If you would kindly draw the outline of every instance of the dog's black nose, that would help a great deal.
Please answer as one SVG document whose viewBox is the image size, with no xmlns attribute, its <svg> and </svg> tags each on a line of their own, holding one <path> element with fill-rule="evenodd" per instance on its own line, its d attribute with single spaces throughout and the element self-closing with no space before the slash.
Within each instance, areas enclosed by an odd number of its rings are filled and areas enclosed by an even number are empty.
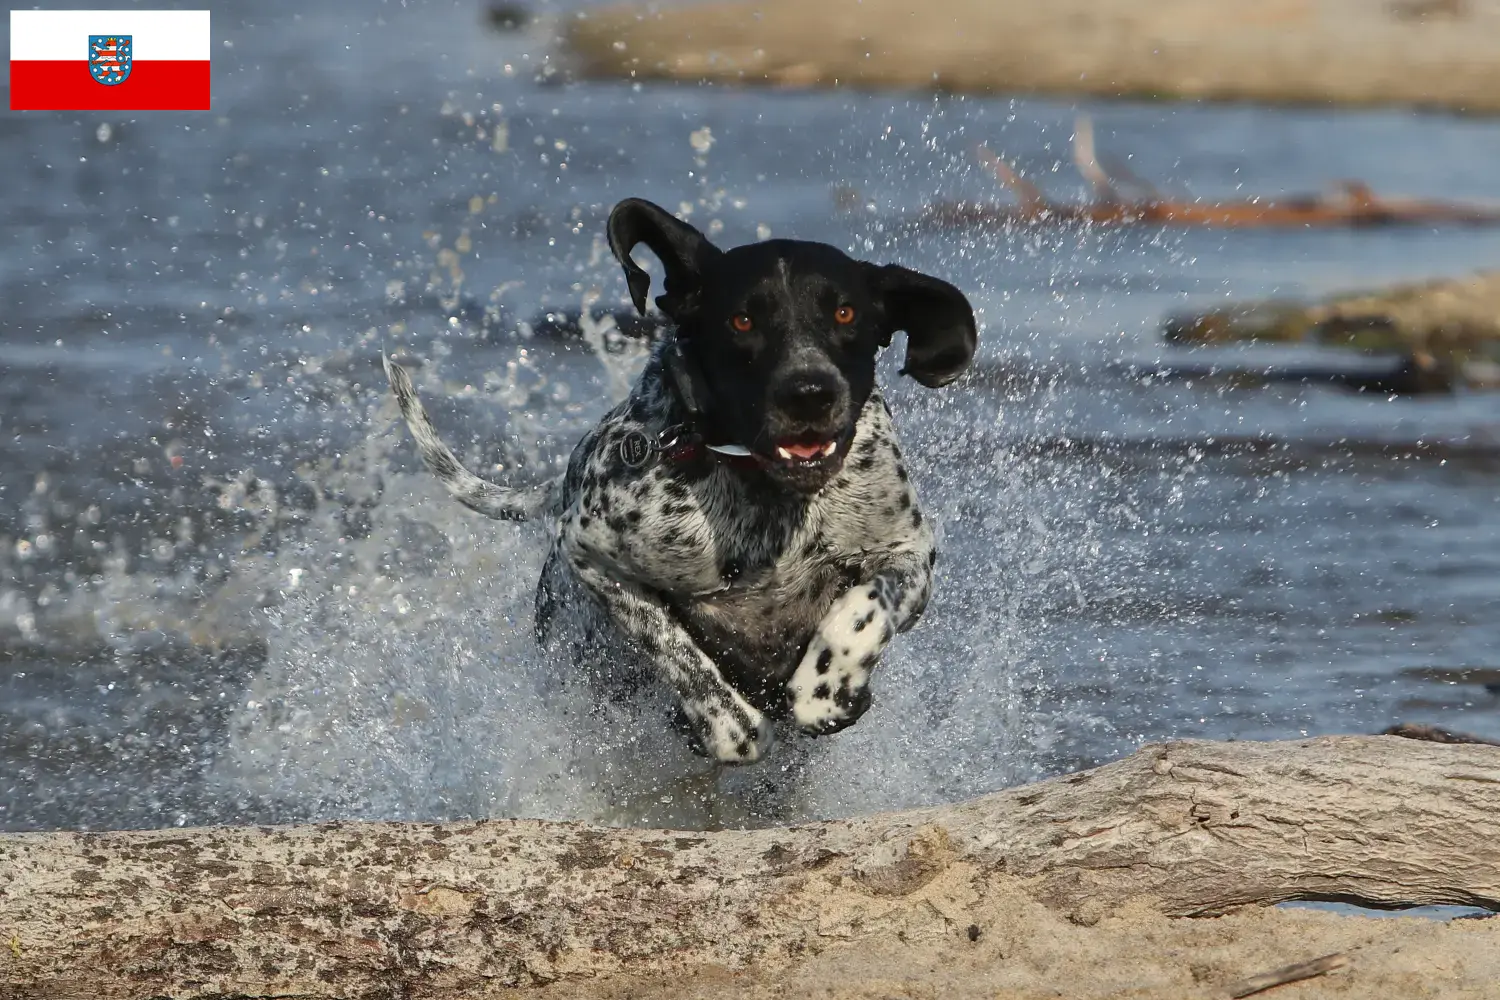
<svg viewBox="0 0 1500 1000">
<path fill-rule="evenodd" d="M 843 388 L 837 375 L 833 372 L 810 370 L 792 374 L 783 378 L 775 391 L 775 403 L 783 413 L 796 419 L 814 421 L 828 417 L 839 403 Z"/>
</svg>

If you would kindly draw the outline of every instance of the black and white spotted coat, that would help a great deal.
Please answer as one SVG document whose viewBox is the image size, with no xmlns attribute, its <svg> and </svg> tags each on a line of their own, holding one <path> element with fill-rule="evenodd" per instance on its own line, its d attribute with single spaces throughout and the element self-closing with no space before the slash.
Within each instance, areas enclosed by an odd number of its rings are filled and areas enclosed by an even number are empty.
<svg viewBox="0 0 1500 1000">
<path fill-rule="evenodd" d="M 931 527 L 922 516 L 886 406 L 877 389 L 864 405 L 842 470 L 811 496 L 790 492 L 755 472 L 702 451 L 686 462 L 655 452 L 640 466 L 627 465 L 620 447 L 634 431 L 653 441 L 688 417 L 664 376 L 662 344 L 650 359 L 632 393 L 577 444 L 562 482 L 528 493 L 507 490 L 469 475 L 433 431 L 403 370 L 386 362 L 398 400 L 427 463 L 458 500 L 493 517 L 555 516 L 555 532 L 536 595 L 536 632 L 544 647 L 570 652 L 576 663 L 627 675 L 640 672 L 656 676 L 673 689 L 705 753 L 724 763 L 749 763 L 764 757 L 772 741 L 770 718 L 790 717 L 804 731 L 829 734 L 853 723 L 870 704 L 870 676 L 891 636 L 914 625 L 929 600 L 936 554 Z"/>
</svg>

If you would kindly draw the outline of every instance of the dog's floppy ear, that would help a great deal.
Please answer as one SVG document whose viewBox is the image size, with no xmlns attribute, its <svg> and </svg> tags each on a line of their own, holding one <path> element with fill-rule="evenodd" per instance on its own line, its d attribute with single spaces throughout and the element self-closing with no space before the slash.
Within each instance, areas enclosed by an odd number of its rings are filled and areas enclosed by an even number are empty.
<svg viewBox="0 0 1500 1000">
<path fill-rule="evenodd" d="M 617 203 L 609 218 L 607 228 L 611 250 L 623 268 L 633 303 L 642 316 L 646 313 L 646 298 L 651 278 L 631 259 L 631 251 L 642 242 L 661 260 L 665 272 L 662 295 L 655 301 L 666 315 L 679 321 L 696 306 L 704 272 L 722 253 L 697 229 L 677 219 L 661 207 L 642 199 L 630 198 Z"/>
<path fill-rule="evenodd" d="M 938 388 L 950 383 L 968 367 L 977 348 L 977 329 L 972 307 L 961 291 L 945 281 L 895 265 L 873 266 L 876 291 L 883 303 L 890 331 L 903 330 L 908 334 L 905 364 L 901 371 L 927 387 Z"/>
</svg>

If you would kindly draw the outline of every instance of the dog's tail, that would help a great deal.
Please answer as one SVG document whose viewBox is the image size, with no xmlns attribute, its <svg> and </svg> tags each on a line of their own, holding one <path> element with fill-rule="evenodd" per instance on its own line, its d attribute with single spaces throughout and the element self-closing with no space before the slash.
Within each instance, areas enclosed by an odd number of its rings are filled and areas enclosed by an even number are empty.
<svg viewBox="0 0 1500 1000">
<path fill-rule="evenodd" d="M 554 497 L 556 479 L 525 489 L 505 488 L 481 479 L 467 470 L 438 435 L 418 398 L 408 373 L 382 352 L 383 366 L 402 413 L 426 465 L 452 496 L 468 508 L 488 517 L 500 520 L 524 521 L 533 519 L 546 510 Z"/>
</svg>

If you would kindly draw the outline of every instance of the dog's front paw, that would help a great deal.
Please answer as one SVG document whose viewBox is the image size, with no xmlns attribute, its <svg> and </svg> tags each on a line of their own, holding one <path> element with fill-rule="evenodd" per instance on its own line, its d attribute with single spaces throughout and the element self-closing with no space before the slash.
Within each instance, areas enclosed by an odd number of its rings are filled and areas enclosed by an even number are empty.
<svg viewBox="0 0 1500 1000">
<path fill-rule="evenodd" d="M 769 752 L 773 739 L 771 723 L 757 710 L 731 692 L 731 700 L 699 704 L 683 702 L 682 709 L 691 734 L 693 751 L 724 764 L 737 765 L 755 763 Z"/>
<path fill-rule="evenodd" d="M 839 599 L 825 616 L 786 688 L 793 716 L 799 728 L 813 735 L 832 734 L 851 725 L 869 708 L 872 699 L 867 685 L 872 671 L 893 632 L 886 604 L 877 588 L 869 585 L 855 588 Z"/>
</svg>

